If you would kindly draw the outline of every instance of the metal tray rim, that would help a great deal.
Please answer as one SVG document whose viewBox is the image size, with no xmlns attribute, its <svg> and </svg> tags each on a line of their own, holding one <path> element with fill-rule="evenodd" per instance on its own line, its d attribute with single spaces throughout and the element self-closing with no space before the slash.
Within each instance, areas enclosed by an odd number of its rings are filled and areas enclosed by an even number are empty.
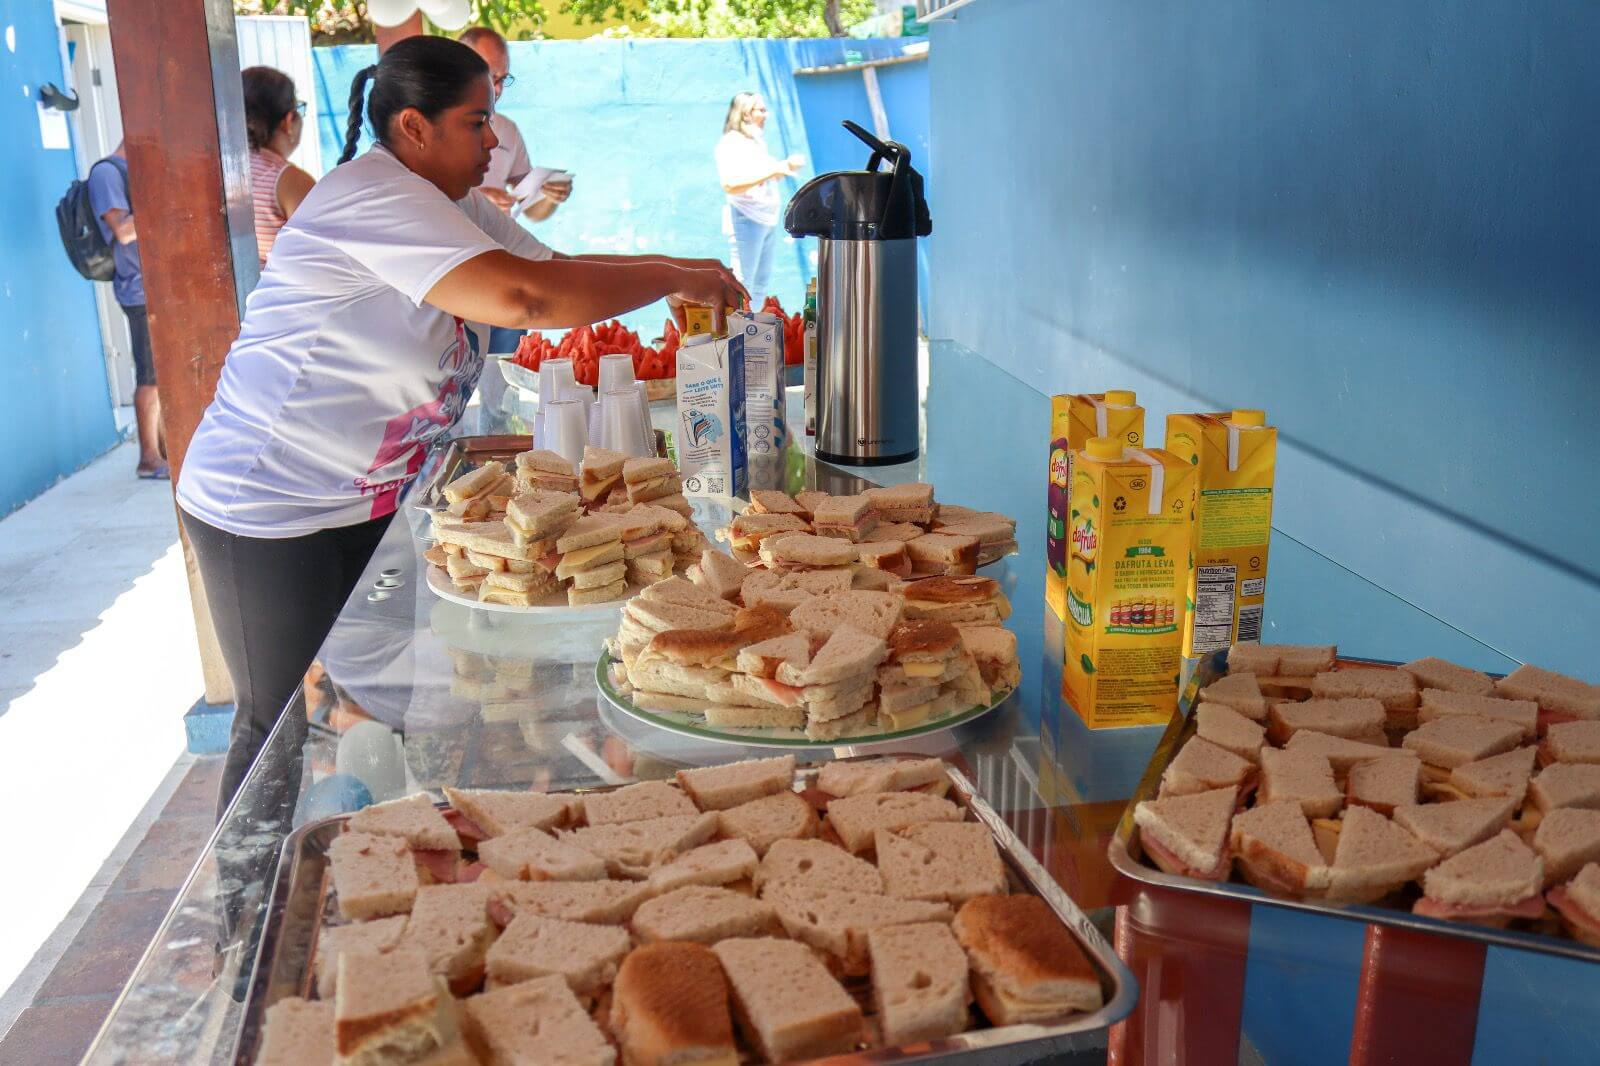
<svg viewBox="0 0 1600 1066">
<path fill-rule="evenodd" d="M 1045 869 L 961 770 L 945 761 L 946 776 L 968 810 L 995 837 L 997 845 L 1032 892 L 1042 897 L 1073 935 L 1110 984 L 1113 992 L 1099 1010 L 1073 1016 L 1056 1025 L 1023 1024 L 974 1030 L 933 1041 L 903 1047 L 870 1049 L 811 1061 L 813 1066 L 959 1059 L 1004 1050 L 1015 1051 L 1074 1035 L 1108 1028 L 1130 1015 L 1140 994 L 1136 977 L 1072 898 Z M 264 929 L 258 943 L 249 987 L 241 1006 L 243 1015 L 230 1060 L 238 1066 L 248 1066 L 265 1010 L 262 1001 L 271 973 L 269 966 L 281 935 L 287 896 L 306 857 L 306 840 L 349 819 L 348 813 L 311 821 L 289 832 L 282 846 Z M 796 767 L 796 780 L 803 783 L 816 775 L 821 764 Z M 837 761 L 885 758 L 924 758 L 923 754 L 875 754 Z M 564 790 L 576 794 L 612 791 L 621 785 Z"/>
<path fill-rule="evenodd" d="M 1222 651 L 1202 661 L 1186 687 L 1183 700 L 1157 744 L 1143 777 L 1128 801 L 1106 854 L 1112 866 L 1120 873 L 1136 881 L 1170 889 L 1317 914 L 1336 919 L 1386 925 L 1437 935 L 1478 941 L 1492 945 L 1600 963 L 1600 948 L 1590 947 L 1574 939 L 1560 938 L 1541 933 L 1496 928 L 1416 915 L 1408 911 L 1369 904 L 1296 899 L 1278 896 L 1241 882 L 1215 882 L 1171 874 L 1140 861 L 1133 853 L 1138 831 L 1132 812 L 1138 803 L 1155 798 L 1163 771 L 1193 730 L 1193 716 L 1189 713 L 1205 664 L 1215 665 Z M 1340 661 L 1399 667 L 1397 661 L 1341 656 Z"/>
</svg>

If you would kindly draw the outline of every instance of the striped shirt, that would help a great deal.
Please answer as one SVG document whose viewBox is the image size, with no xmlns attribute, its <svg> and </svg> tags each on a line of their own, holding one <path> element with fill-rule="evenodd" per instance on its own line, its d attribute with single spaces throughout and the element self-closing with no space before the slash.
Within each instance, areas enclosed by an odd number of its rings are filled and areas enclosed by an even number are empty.
<svg viewBox="0 0 1600 1066">
<path fill-rule="evenodd" d="M 280 230 L 287 219 L 280 206 L 277 194 L 277 185 L 283 170 L 289 165 L 286 159 L 269 149 L 253 149 L 249 152 L 253 208 L 259 259 L 264 266 Z"/>
</svg>

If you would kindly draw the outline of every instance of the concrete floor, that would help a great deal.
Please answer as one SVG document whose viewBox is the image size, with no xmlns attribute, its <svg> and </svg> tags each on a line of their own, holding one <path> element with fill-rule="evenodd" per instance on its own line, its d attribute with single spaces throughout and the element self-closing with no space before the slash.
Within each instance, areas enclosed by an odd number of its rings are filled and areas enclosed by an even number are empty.
<svg viewBox="0 0 1600 1066">
<path fill-rule="evenodd" d="M 165 805 L 189 770 L 181 715 L 202 695 L 202 681 L 170 483 L 135 479 L 136 447 L 125 443 L 0 522 L 0 848 L 26 865 L 27 876 L 0 877 L 0 915 L 5 915 L 0 958 L 0 1031 L 5 1032 L 60 962 L 61 955 L 120 872 L 120 864 L 107 862 L 118 853 L 131 854 Z M 202 842 L 209 827 L 196 823 L 185 830 Z M 42 838 L 49 843 L 48 859 L 38 852 Z"/>
</svg>

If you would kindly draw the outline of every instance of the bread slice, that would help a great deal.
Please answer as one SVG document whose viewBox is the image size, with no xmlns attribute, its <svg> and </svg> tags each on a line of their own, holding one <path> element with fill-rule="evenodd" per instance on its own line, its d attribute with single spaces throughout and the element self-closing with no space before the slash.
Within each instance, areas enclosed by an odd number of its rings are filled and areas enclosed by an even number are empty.
<svg viewBox="0 0 1600 1066">
<path fill-rule="evenodd" d="M 591 827 L 567 832 L 563 838 L 567 843 L 592 852 L 601 857 L 612 875 L 634 879 L 645 879 L 654 868 L 709 840 L 717 831 L 718 815 L 708 812 L 703 814 L 673 816 Z"/>
<path fill-rule="evenodd" d="M 335 838 L 329 848 L 331 874 L 340 914 L 345 919 L 355 921 L 410 912 L 419 888 L 419 878 L 409 844 L 403 837 L 354 832 L 346 832 Z"/>
<path fill-rule="evenodd" d="M 941 902 L 901 899 L 878 894 L 818 888 L 795 882 L 781 882 L 767 886 L 764 899 L 771 904 L 788 935 L 828 954 L 847 976 L 858 976 L 867 973 L 866 934 L 871 928 L 931 921 L 949 922 L 954 912 L 950 906 Z"/>
<path fill-rule="evenodd" d="M 404 914 L 390 917 L 322 928 L 317 937 L 314 970 L 318 998 L 331 1001 L 336 992 L 338 956 L 347 951 L 369 954 L 380 954 L 395 947 L 405 929 L 407 919 Z"/>
<path fill-rule="evenodd" d="M 397 948 L 419 951 L 425 956 L 430 973 L 445 978 L 454 995 L 464 995 L 477 989 L 484 976 L 485 958 L 499 931 L 489 918 L 486 907 L 492 886 L 475 883 L 429 885 L 420 889 Z"/>
<path fill-rule="evenodd" d="M 1378 758 L 1355 764 L 1347 776 L 1345 794 L 1346 804 L 1369 807 L 1387 816 L 1391 816 L 1397 806 L 1417 804 L 1419 797 L 1421 770 L 1420 760 L 1414 757 Z"/>
<path fill-rule="evenodd" d="M 730 983 L 738 1026 L 765 1061 L 780 1063 L 854 1051 L 865 1036 L 861 1008 L 804 944 L 767 938 L 738 938 L 721 941 L 713 949 Z"/>
<path fill-rule="evenodd" d="M 1227 669 L 1230 676 L 1237 674 L 1250 674 L 1256 676 L 1273 676 L 1277 674 L 1280 660 L 1278 651 L 1273 647 L 1253 642 L 1243 642 L 1232 645 L 1227 654 Z"/>
<path fill-rule="evenodd" d="M 1286 800 L 1297 802 L 1309 818 L 1327 818 L 1336 813 L 1344 803 L 1344 794 L 1335 782 L 1330 761 L 1325 756 L 1305 751 L 1279 750 L 1268 748 L 1262 751 L 1262 776 L 1258 802 L 1269 803 Z"/>
<path fill-rule="evenodd" d="M 623 961 L 612 991 L 609 1028 L 621 1046 L 623 1061 L 631 1066 L 733 1066 L 738 1060 L 731 1019 L 728 982 L 715 953 L 704 945 L 688 942 L 661 942 L 639 946 Z"/>
<path fill-rule="evenodd" d="M 1336 776 L 1341 777 L 1347 775 L 1350 768 L 1360 762 L 1388 756 L 1412 757 L 1413 753 L 1388 747 L 1384 743 L 1351 740 L 1347 738 L 1336 737 L 1312 730 L 1302 730 L 1295 733 L 1286 746 L 1285 750 L 1299 753 L 1316 754 L 1327 758 Z"/>
<path fill-rule="evenodd" d="M 988 829 L 977 822 L 934 822 L 905 827 L 897 831 L 878 829 L 874 840 L 877 860 L 886 893 L 891 896 L 959 904 L 977 896 L 1007 892 L 1007 871 Z"/>
<path fill-rule="evenodd" d="M 1099 976 L 1061 920 L 1038 895 L 982 896 L 963 905 L 953 924 L 953 932 L 970 959 L 977 1002 L 992 1024 L 999 1026 L 1050 1021 L 1074 1012 L 1096 1011 L 1104 1002 Z"/>
<path fill-rule="evenodd" d="M 1252 763 L 1259 762 L 1261 749 L 1265 743 L 1265 731 L 1263 727 L 1232 708 L 1220 703 L 1202 703 L 1194 710 L 1199 737 Z"/>
<path fill-rule="evenodd" d="M 1544 879 L 1543 861 L 1515 832 L 1505 829 L 1492 838 L 1464 850 L 1425 872 L 1423 879 L 1424 894 L 1429 900 L 1465 908 L 1489 908 L 1513 906 L 1541 893 Z M 1425 913 L 1426 908 L 1419 905 L 1418 912 Z"/>
<path fill-rule="evenodd" d="M 1201 703 L 1221 704 L 1229 707 L 1255 722 L 1264 722 L 1267 717 L 1269 706 L 1266 698 L 1261 691 L 1255 674 L 1250 673 L 1231 673 L 1198 691 Z"/>
<path fill-rule="evenodd" d="M 257 1066 L 333 1066 L 335 1053 L 335 1035 L 333 1005 L 331 1001 L 315 1002 L 298 997 L 287 997 L 276 1002 L 267 1008 L 259 1050 L 254 1061 Z"/>
<path fill-rule="evenodd" d="M 1229 840 L 1235 863 L 1246 881 L 1269 892 L 1290 896 L 1317 895 L 1326 889 L 1330 874 L 1325 860 L 1315 843 L 1308 820 L 1299 803 L 1291 801 L 1265 802 L 1235 815 L 1231 824 Z"/>
<path fill-rule="evenodd" d="M 665 817 L 697 814 L 698 810 L 692 800 L 679 789 L 664 781 L 642 781 L 613 791 L 588 793 L 584 797 L 585 819 L 590 826 L 598 826 Z"/>
<path fill-rule="evenodd" d="M 1446 858 L 1493 837 L 1508 824 L 1515 807 L 1514 802 L 1504 798 L 1489 798 L 1400 806 L 1394 810 L 1394 821 L 1442 858 Z"/>
<path fill-rule="evenodd" d="M 780 666 L 788 663 L 793 669 L 801 671 L 809 664 L 811 653 L 809 637 L 804 633 L 792 633 L 743 647 L 738 653 L 737 664 L 740 671 L 753 677 L 767 679 L 774 678 Z"/>
<path fill-rule="evenodd" d="M 1572 763 L 1566 764 L 1556 763 L 1545 768 L 1529 783 L 1529 798 L 1540 811 L 1546 812 L 1563 807 L 1577 807 L 1589 809 L 1600 809 L 1600 765 Z"/>
<path fill-rule="evenodd" d="M 488 461 L 482 466 L 452 480 L 443 487 L 442 492 L 448 502 L 453 504 L 463 502 L 487 494 L 489 490 L 499 483 L 506 473 L 504 465 L 498 461 Z"/>
<path fill-rule="evenodd" d="M 678 940 L 711 944 L 730 937 L 759 936 L 776 933 L 779 927 L 776 912 L 770 902 L 753 898 L 743 893 L 715 886 L 688 885 L 644 902 L 634 914 L 631 927 L 642 942 Z"/>
<path fill-rule="evenodd" d="M 616 925 L 590 924 L 555 919 L 524 912 L 516 916 L 487 953 L 487 973 L 491 989 L 549 975 L 561 975 L 578 996 L 595 996 L 613 979 L 622 960 L 633 945 L 628 931 Z"/>
<path fill-rule="evenodd" d="M 490 895 L 487 908 L 491 919 L 503 929 L 519 914 L 526 913 L 583 923 L 620 925 L 628 921 L 636 910 L 651 894 L 646 884 L 625 881 L 594 881 L 572 882 L 550 881 L 529 882 L 511 881 L 490 884 Z"/>
<path fill-rule="evenodd" d="M 346 823 L 347 831 L 403 837 L 412 847 L 427 850 L 461 850 L 461 840 L 425 792 L 367 807 L 352 815 Z"/>
<path fill-rule="evenodd" d="M 1495 687 L 1493 679 L 1481 672 L 1434 657 L 1426 657 L 1402 665 L 1399 669 L 1411 675 L 1419 690 L 1439 690 L 1481 696 L 1493 696 Z"/>
<path fill-rule="evenodd" d="M 734 705 L 713 705 L 705 708 L 704 715 L 708 725 L 724 728 L 776 728 L 796 730 L 803 728 L 805 724 L 804 707 L 785 708 L 773 707 L 746 707 Z"/>
<path fill-rule="evenodd" d="M 1541 762 L 1550 762 L 1600 764 L 1600 721 L 1589 721 L 1585 720 L 1550 724 L 1540 750 Z"/>
<path fill-rule="evenodd" d="M 1298 702 L 1279 701 L 1269 709 L 1268 737 L 1278 744 L 1286 744 L 1299 730 L 1312 730 L 1329 735 L 1370 742 L 1383 740 L 1387 713 L 1382 703 L 1376 699 L 1351 698 L 1347 699 L 1314 699 Z"/>
<path fill-rule="evenodd" d="M 1254 779 L 1254 767 L 1250 762 L 1197 736 L 1187 741 L 1162 774 L 1160 793 L 1162 797 L 1194 794 L 1224 787 L 1242 789 Z"/>
<path fill-rule="evenodd" d="M 748 568 L 730 556 L 714 549 L 706 549 L 701 553 L 700 560 L 690 575 L 690 579 L 703 588 L 722 599 L 731 601 L 737 599 L 744 580 L 748 575 Z"/>
<path fill-rule="evenodd" d="M 764 759 L 746 760 L 729 764 L 681 770 L 677 772 L 678 784 L 702 811 L 725 810 L 767 796 L 791 790 L 794 778 L 795 758 L 791 755 Z"/>
<path fill-rule="evenodd" d="M 1591 684 L 1575 678 L 1528 664 L 1524 664 L 1496 683 L 1497 694 L 1505 698 L 1538 702 L 1542 711 L 1556 720 L 1589 719 L 1600 718 L 1600 685 Z"/>
<path fill-rule="evenodd" d="M 884 1045 L 895 1046 L 937 1039 L 966 1030 L 969 1023 L 968 1006 L 972 1000 L 967 956 L 947 924 L 941 923 L 918 923 L 872 929 L 866 935 L 871 968 L 873 999 Z"/>
<path fill-rule="evenodd" d="M 500 1064 L 559 1063 L 563 1066 L 612 1066 L 616 1061 L 615 1051 L 563 977 L 551 975 L 473 996 L 463 1002 L 463 1022 L 469 1042 L 482 1062 Z"/>
<path fill-rule="evenodd" d="M 688 851 L 653 871 L 646 882 L 651 894 L 659 895 L 690 885 L 722 886 L 750 879 L 756 871 L 759 859 L 755 851 L 741 838 L 706 844 Z"/>
<path fill-rule="evenodd" d="M 1600 864 L 1591 863 L 1584 866 L 1574 878 L 1565 884 L 1551 888 L 1547 897 L 1549 903 L 1560 913 L 1563 925 L 1569 935 L 1590 946 L 1600 946 Z"/>
<path fill-rule="evenodd" d="M 880 758 L 863 760 L 837 760 L 824 764 L 816 777 L 816 787 L 822 792 L 838 797 L 868 793 L 915 789 L 942 796 L 948 791 L 949 784 L 944 761 L 938 758 L 905 759 L 901 758 Z"/>
<path fill-rule="evenodd" d="M 479 844 L 478 855 L 481 862 L 501 876 L 512 880 L 591 881 L 605 879 L 608 867 L 601 857 L 583 848 L 555 838 L 542 830 L 526 828 L 487 840 Z"/>
<path fill-rule="evenodd" d="M 1311 681 L 1312 695 L 1320 699 L 1375 699 L 1381 703 L 1391 723 L 1399 721 L 1408 726 L 1413 723 L 1419 702 L 1419 692 L 1414 678 L 1407 671 L 1370 668 L 1348 668 L 1315 675 Z"/>
<path fill-rule="evenodd" d="M 844 846 L 853 853 L 858 854 L 871 849 L 875 842 L 874 833 L 879 829 L 900 829 L 917 823 L 935 821 L 958 822 L 964 819 L 963 811 L 953 803 L 938 796 L 914 792 L 890 792 L 853 795 L 833 800 L 827 808 L 827 822 Z"/>
<path fill-rule="evenodd" d="M 1470 797 L 1507 797 L 1520 805 L 1525 795 L 1536 757 L 1536 748 L 1523 747 L 1459 766 L 1451 770 L 1448 779 L 1448 790 L 1453 796 Z"/>
<path fill-rule="evenodd" d="M 1332 645 L 1310 645 L 1281 644 L 1270 646 L 1277 658 L 1277 675 L 1287 677 L 1311 677 L 1334 669 L 1337 659 L 1337 647 Z"/>
<path fill-rule="evenodd" d="M 1205 792 L 1166 797 L 1137 804 L 1134 811 L 1135 821 L 1140 830 L 1141 847 L 1149 858 L 1169 873 L 1212 880 L 1225 880 L 1229 869 L 1228 838 L 1230 823 L 1238 801 L 1237 791 L 1230 786 Z"/>
<path fill-rule="evenodd" d="M 718 833 L 724 838 L 741 838 L 759 855 L 764 855 L 776 840 L 814 837 L 820 827 L 814 808 L 793 791 L 783 791 L 718 812 Z"/>
<path fill-rule="evenodd" d="M 845 626 L 881 641 L 886 640 L 899 622 L 903 611 L 903 598 L 893 593 L 851 590 L 827 596 L 817 596 L 794 608 L 789 615 L 790 622 L 798 629 L 820 636 L 831 636 Z"/>
<path fill-rule="evenodd" d="M 822 721 L 808 715 L 804 733 L 808 739 L 820 742 L 834 742 L 880 730 L 880 722 L 875 702 L 868 700 L 854 713 Z M 815 710 L 814 704 L 810 710 Z"/>
<path fill-rule="evenodd" d="M 1538 724 L 1538 704 L 1530 701 L 1514 701 L 1488 696 L 1425 688 L 1421 694 L 1420 721 L 1424 723 L 1455 715 L 1476 716 L 1517 725 L 1522 731 L 1522 739 L 1527 742 L 1536 736 Z"/>
<path fill-rule="evenodd" d="M 570 824 L 582 812 L 582 799 L 568 795 L 548 795 L 543 793 L 451 788 L 445 787 L 444 792 L 452 807 L 473 822 L 489 838 L 500 836 L 518 829 L 529 828 L 548 830 Z"/>
<path fill-rule="evenodd" d="M 1345 810 L 1327 892 L 1329 899 L 1356 902 L 1373 902 L 1417 877 L 1439 860 L 1437 854 L 1400 825 L 1365 807 L 1352 807 Z"/>
<path fill-rule="evenodd" d="M 413 1062 L 458 1040 L 450 997 L 442 981 L 429 973 L 426 955 L 417 950 L 399 949 L 381 954 L 343 953 L 339 958 L 334 1012 L 335 1044 L 339 1062 L 371 1066 L 392 1061 Z"/>
<path fill-rule="evenodd" d="M 1448 769 L 1465 765 L 1515 748 L 1523 737 L 1521 727 L 1506 722 L 1472 716 L 1452 715 L 1424 723 L 1403 738 L 1401 746 L 1415 752 L 1427 764 Z"/>
<path fill-rule="evenodd" d="M 1575 808 L 1561 808 L 1545 814 L 1534 835 L 1533 846 L 1545 862 L 1546 884 L 1558 884 L 1571 878 L 1586 864 L 1600 859 L 1600 811 Z"/>
<path fill-rule="evenodd" d="M 883 879 L 877 867 L 853 855 L 834 844 L 814 839 L 776 840 L 761 859 L 752 879 L 758 893 L 764 893 L 771 886 L 783 883 L 793 883 L 811 887 L 877 894 L 884 893 Z"/>
</svg>

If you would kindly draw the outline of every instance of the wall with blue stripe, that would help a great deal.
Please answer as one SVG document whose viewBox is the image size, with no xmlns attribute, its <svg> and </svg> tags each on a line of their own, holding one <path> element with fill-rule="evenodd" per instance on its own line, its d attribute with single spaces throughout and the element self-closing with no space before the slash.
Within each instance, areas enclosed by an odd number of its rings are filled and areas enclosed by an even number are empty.
<svg viewBox="0 0 1600 1066">
<path fill-rule="evenodd" d="M 43 148 L 36 99 L 42 83 L 67 84 L 52 6 L 38 0 L 0 0 L 0 27 L 14 47 L 0 48 L 0 142 L 6 145 L 5 163 L 0 164 L 0 390 L 9 408 L 0 425 L 0 517 L 8 513 L 115 444 L 116 438 L 92 284 L 77 275 L 62 250 L 54 217 L 55 205 L 77 174 L 72 150 Z"/>
<path fill-rule="evenodd" d="M 785 199 L 817 172 L 862 168 L 869 152 L 839 126 L 846 117 L 873 128 L 862 72 L 794 76 L 795 69 L 843 64 L 849 51 L 864 59 L 898 57 L 909 40 L 593 40 L 514 42 L 510 45 L 514 80 L 499 104 L 524 133 L 534 163 L 576 171 L 574 196 L 549 220 L 533 227 L 542 240 L 566 252 L 627 253 L 649 252 L 728 259 L 728 243 L 722 232 L 723 197 L 712 156 L 732 94 L 749 88 L 762 93 L 769 102 L 768 148 L 776 158 L 799 153 L 808 163 L 798 178 L 784 181 Z M 330 166 L 342 150 L 350 82 L 358 70 L 376 60 L 371 45 L 314 49 L 323 160 Z M 911 62 L 877 69 L 891 136 L 908 144 L 920 162 L 928 146 L 927 63 Z M 815 271 L 815 243 L 782 239 L 772 285 L 789 311 L 800 309 L 807 280 Z M 647 340 L 658 332 L 666 316 L 664 305 L 628 317 Z"/>
<path fill-rule="evenodd" d="M 1600 8 L 1575 0 L 1508 6 L 1485 0 L 1221 3 L 981 0 L 933 27 L 930 94 L 934 141 L 931 336 L 972 349 L 1041 393 L 1135 387 L 1157 426 L 1167 411 L 1263 406 L 1282 434 L 1266 640 L 1332 641 L 1351 654 L 1400 659 L 1434 653 L 1493 670 L 1530 660 L 1600 681 L 1600 474 L 1596 474 L 1600 382 L 1600 143 L 1594 123 L 1600 92 Z M 1360 926 L 1296 919 L 1261 907 L 1255 916 L 1246 1029 L 1268 1061 L 1343 1061 L 1348 1045 Z M 1556 1062 L 1592 1055 L 1600 1030 L 1590 1005 L 1600 991 L 1593 969 L 1493 951 L 1480 1016 L 1479 1061 L 1495 1061 L 1560 1012 L 1568 1020 L 1541 1032 L 1540 1051 Z M 1042 481 L 1047 427 L 1038 425 L 1038 454 L 1016 475 Z M 1283 945 L 1326 960 L 1310 971 L 1287 964 Z"/>
</svg>

